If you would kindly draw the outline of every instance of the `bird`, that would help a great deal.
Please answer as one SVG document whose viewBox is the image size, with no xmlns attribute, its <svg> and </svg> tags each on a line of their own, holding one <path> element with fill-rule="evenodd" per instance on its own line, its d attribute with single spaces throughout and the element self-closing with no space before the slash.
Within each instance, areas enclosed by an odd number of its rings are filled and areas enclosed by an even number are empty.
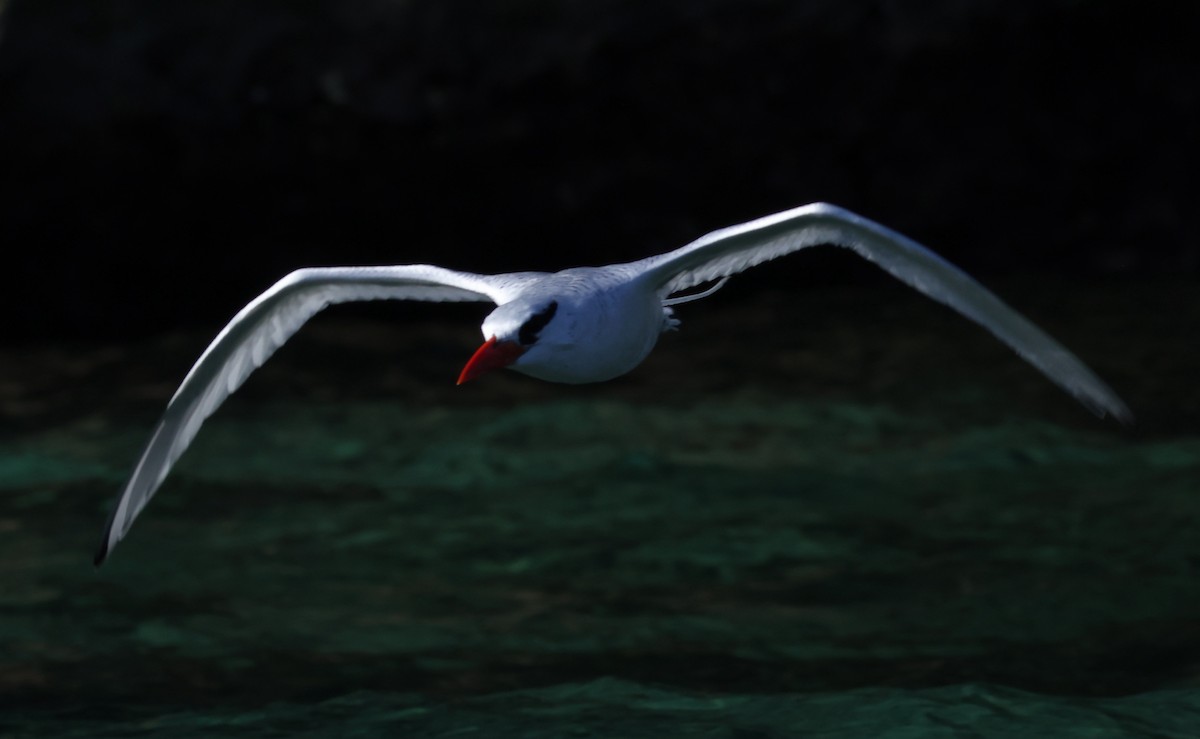
<svg viewBox="0 0 1200 739">
<path fill-rule="evenodd" d="M 679 327 L 673 306 L 709 297 L 735 273 L 808 247 L 828 244 L 850 249 L 908 285 L 982 326 L 1096 415 L 1132 423 L 1132 412 L 1116 393 L 1071 352 L 960 269 L 910 238 L 843 208 L 820 201 L 714 231 L 678 249 L 632 262 L 596 267 L 575 267 L 556 272 L 519 272 L 486 276 L 429 265 L 306 267 L 288 274 L 238 312 L 210 343 L 186 375 L 148 439 L 106 523 L 95 563 L 99 567 L 123 538 L 209 416 L 260 366 L 314 315 L 331 304 L 374 300 L 473 301 L 497 304 L 481 325 L 484 342 L 460 371 L 458 385 L 504 367 L 549 382 L 577 384 L 603 382 L 630 372 L 648 356 L 662 333 Z M 713 283 L 701 292 L 684 292 Z"/>
</svg>

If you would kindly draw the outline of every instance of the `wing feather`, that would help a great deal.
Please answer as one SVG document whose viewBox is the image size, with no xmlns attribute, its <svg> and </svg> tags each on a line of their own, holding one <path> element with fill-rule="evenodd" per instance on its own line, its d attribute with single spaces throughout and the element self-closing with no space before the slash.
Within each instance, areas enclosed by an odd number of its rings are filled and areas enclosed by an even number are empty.
<svg viewBox="0 0 1200 739">
<path fill-rule="evenodd" d="M 428 265 L 313 268 L 299 270 L 285 277 L 242 309 L 223 329 L 195 363 L 175 393 L 145 447 L 108 520 L 95 562 L 98 566 L 121 539 L 198 432 L 205 419 L 309 319 L 331 303 L 388 299 L 431 301 L 479 301 L 508 302 L 523 286 L 540 277 L 535 273 L 489 276 L 458 272 Z"/>
<path fill-rule="evenodd" d="M 1133 415 L 1123 401 L 1072 353 L 961 270 L 918 243 L 890 229 L 834 205 L 815 203 L 713 232 L 677 250 L 629 264 L 666 300 L 671 294 L 705 282 L 735 274 L 753 266 L 813 245 L 828 244 L 846 247 L 873 262 L 903 282 L 981 325 L 1100 417 L 1110 414 L 1128 424 Z"/>
</svg>

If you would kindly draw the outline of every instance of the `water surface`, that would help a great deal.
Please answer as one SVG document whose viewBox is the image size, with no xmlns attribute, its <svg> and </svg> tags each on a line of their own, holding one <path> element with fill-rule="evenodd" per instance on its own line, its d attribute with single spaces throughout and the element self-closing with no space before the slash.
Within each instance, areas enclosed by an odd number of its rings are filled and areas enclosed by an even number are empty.
<svg viewBox="0 0 1200 739">
<path fill-rule="evenodd" d="M 846 289 L 804 296 L 738 294 L 682 309 L 684 328 L 628 379 L 571 389 L 503 374 L 455 389 L 457 371 L 475 345 L 477 316 L 458 309 L 445 323 L 407 322 L 402 309 L 322 315 L 219 411 L 111 559 L 97 572 L 90 562 L 107 509 L 161 408 L 210 334 L 182 333 L 127 347 L 40 346 L 6 351 L 0 396 L 7 427 L 0 439 L 0 736 L 404 736 L 837 737 L 996 736 L 1189 737 L 1200 735 L 1200 536 L 1200 396 L 1190 379 L 1200 375 L 1184 293 L 1165 288 L 1059 291 L 1015 285 L 1020 304 L 1110 379 L 1140 417 L 1133 430 L 1093 418 L 973 326 L 905 292 Z"/>
</svg>

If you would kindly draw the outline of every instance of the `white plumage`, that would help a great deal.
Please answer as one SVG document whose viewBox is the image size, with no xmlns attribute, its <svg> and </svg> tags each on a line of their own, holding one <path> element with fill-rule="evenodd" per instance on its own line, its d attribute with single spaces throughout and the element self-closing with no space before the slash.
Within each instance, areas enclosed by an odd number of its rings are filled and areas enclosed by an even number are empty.
<svg viewBox="0 0 1200 739">
<path fill-rule="evenodd" d="M 122 538 L 196 434 L 205 419 L 312 316 L 330 304 L 364 300 L 491 301 L 498 305 L 481 325 L 486 342 L 463 370 L 460 383 L 501 365 L 544 380 L 571 383 L 601 382 L 632 370 L 651 352 L 661 332 L 677 325 L 668 306 L 708 296 L 732 274 L 806 247 L 825 243 L 849 248 L 909 285 L 980 324 L 1096 414 L 1130 421 L 1131 413 L 1118 396 L 1070 352 L 959 269 L 907 237 L 837 206 L 816 203 L 715 231 L 679 249 L 631 263 L 547 273 L 529 272 L 482 276 L 425 265 L 313 268 L 294 271 L 242 309 L 209 345 L 180 385 L 147 443 L 109 519 L 95 563 L 100 564 Z M 672 298 L 671 294 L 718 279 L 716 287 L 696 295 Z"/>
</svg>

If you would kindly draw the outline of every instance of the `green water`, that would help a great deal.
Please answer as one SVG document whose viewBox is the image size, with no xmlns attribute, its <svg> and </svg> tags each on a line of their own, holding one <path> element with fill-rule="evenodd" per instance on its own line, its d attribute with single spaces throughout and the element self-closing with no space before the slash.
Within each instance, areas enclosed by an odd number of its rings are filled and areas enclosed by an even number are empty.
<svg viewBox="0 0 1200 739">
<path fill-rule="evenodd" d="M 1198 322 L 1186 292 L 1157 289 L 1134 295 L 1078 290 L 1019 302 L 1109 379 L 1140 417 L 1133 429 L 1094 419 L 970 325 L 901 292 L 833 291 L 800 299 L 772 293 L 687 306 L 683 325 L 634 376 L 602 386 L 568 389 L 505 374 L 455 389 L 451 382 L 475 343 L 477 316 L 460 311 L 444 324 L 410 323 L 398 312 L 322 316 L 215 415 L 106 567 L 94 571 L 90 561 L 109 505 L 162 405 L 209 336 L 199 332 L 123 347 L 38 347 L 6 351 L 0 396 L 7 428 L 0 442 L 0 736 L 393 736 L 834 737 L 1200 737 L 1200 392 L 1200 360 L 1187 342 Z M 778 318 L 798 305 L 811 321 Z"/>
</svg>

